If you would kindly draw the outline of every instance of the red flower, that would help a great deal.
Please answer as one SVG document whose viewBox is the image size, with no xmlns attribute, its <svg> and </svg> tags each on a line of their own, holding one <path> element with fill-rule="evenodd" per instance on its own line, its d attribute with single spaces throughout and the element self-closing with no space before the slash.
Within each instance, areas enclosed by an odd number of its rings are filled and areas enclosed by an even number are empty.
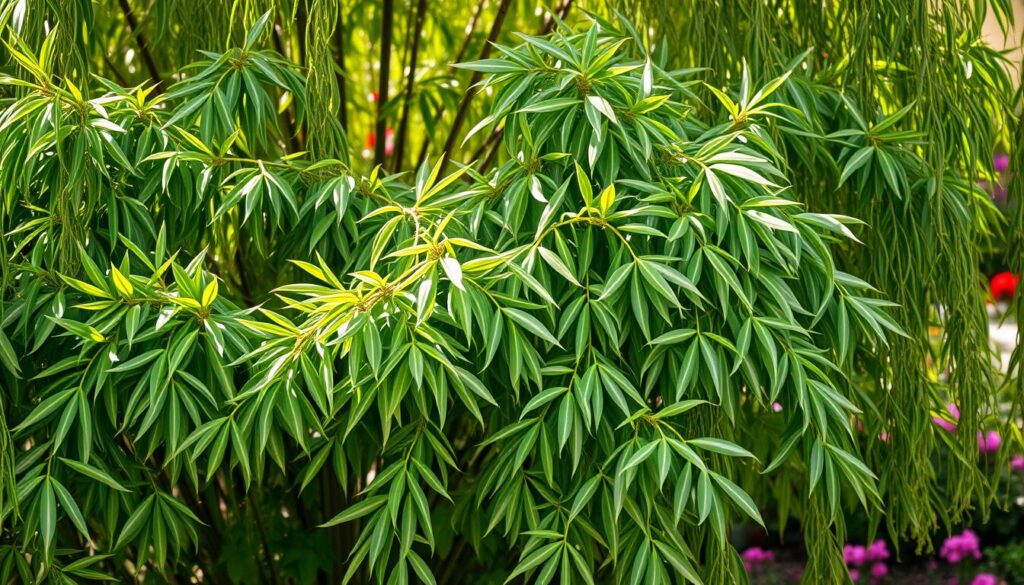
<svg viewBox="0 0 1024 585">
<path fill-rule="evenodd" d="M 385 134 L 385 155 L 391 156 L 394 150 L 394 134 L 393 129 L 387 127 Z M 366 147 L 369 149 L 374 149 L 376 142 L 376 133 L 372 131 L 367 135 Z"/>
<path fill-rule="evenodd" d="M 1014 296 L 1019 281 L 1019 277 L 1009 272 L 1002 272 L 993 276 L 990 281 L 990 289 L 993 299 L 998 300 L 1008 299 Z"/>
</svg>

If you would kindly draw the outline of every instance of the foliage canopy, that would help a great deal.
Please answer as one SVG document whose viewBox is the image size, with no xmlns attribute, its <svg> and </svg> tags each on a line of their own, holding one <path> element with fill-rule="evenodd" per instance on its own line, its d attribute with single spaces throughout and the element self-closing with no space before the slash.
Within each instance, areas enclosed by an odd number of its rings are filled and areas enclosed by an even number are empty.
<svg viewBox="0 0 1024 585">
<path fill-rule="evenodd" d="M 426 2 L 409 3 L 406 90 L 360 120 L 347 120 L 343 55 L 337 1 L 216 3 L 193 25 L 158 1 L 145 24 L 124 0 L 122 33 L 134 37 L 151 80 L 132 85 L 115 63 L 95 77 L 89 31 L 114 26 L 88 2 L 4 3 L 6 56 L 0 129 L 3 249 L 0 341 L 2 428 L 0 581 L 69 583 L 112 578 L 150 582 L 459 582 L 469 570 L 483 582 L 728 583 L 745 579 L 729 533 L 738 521 L 783 526 L 795 515 L 808 537 L 807 583 L 842 582 L 845 515 L 861 507 L 892 534 L 925 543 L 933 530 L 979 503 L 986 510 L 995 490 L 973 464 L 973 432 L 995 409 L 985 384 L 996 385 L 985 350 L 983 298 L 973 287 L 980 247 L 1005 221 L 974 181 L 991 175 L 981 158 L 1006 136 L 1010 85 L 996 52 L 972 44 L 962 93 L 911 95 L 897 72 L 863 71 L 810 50 L 721 60 L 653 40 L 618 12 L 598 7 L 569 24 L 548 13 L 539 34 L 499 35 L 512 1 L 500 2 L 489 37 L 453 55 L 471 78 L 462 100 L 431 99 L 432 79 L 415 77 Z M 983 92 L 968 128 L 927 128 L 938 104 Z M 961 403 L 963 433 L 948 436 L 929 421 L 948 399 Z M 373 125 L 375 164 L 353 155 L 349 139 Z M 143 36 L 161 22 L 181 46 L 151 47 Z M 948 384 L 927 379 L 928 357 L 955 368 Z M 431 127 L 448 107 L 452 122 L 444 153 Z M 397 153 L 386 155 L 385 121 L 399 120 Z M 289 13 L 301 15 L 298 40 L 280 38 Z M 928 327 L 939 322 L 948 332 L 935 353 L 928 346 Z M 927 35 L 974 26 L 972 21 L 927 24 Z M 850 88 L 853 75 L 870 76 L 876 89 Z M 413 164 L 413 138 L 423 140 L 422 164 Z M 389 24 L 395 7 L 385 0 L 379 18 Z M 942 318 L 928 311 L 929 301 L 950 307 Z M 414 105 L 426 129 L 408 123 Z M 378 41 L 390 52 L 390 27 Z"/>
</svg>

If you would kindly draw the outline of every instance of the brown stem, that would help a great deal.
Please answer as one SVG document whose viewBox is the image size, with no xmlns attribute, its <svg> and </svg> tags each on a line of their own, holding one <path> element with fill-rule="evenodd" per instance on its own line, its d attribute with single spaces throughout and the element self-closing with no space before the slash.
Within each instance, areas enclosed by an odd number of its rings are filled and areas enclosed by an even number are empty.
<svg viewBox="0 0 1024 585">
<path fill-rule="evenodd" d="M 118 82 L 118 83 L 124 87 L 128 87 L 129 83 L 127 80 L 117 67 L 115 63 L 111 60 L 109 56 L 105 51 L 101 51 L 103 56 L 104 63 Z"/>
<path fill-rule="evenodd" d="M 294 107 L 294 102 L 290 107 L 281 113 L 280 116 L 285 123 L 288 141 L 291 147 L 291 152 L 299 152 L 303 150 L 303 142 L 300 136 L 300 129 L 296 129 L 296 122 L 293 118 L 292 112 Z M 284 58 L 288 60 L 291 46 L 289 46 L 287 51 L 282 38 L 283 28 L 276 16 L 271 37 L 276 51 Z"/>
<path fill-rule="evenodd" d="M 409 114 L 413 94 L 419 44 L 423 29 L 427 4 L 426 0 L 418 0 L 415 15 L 415 24 L 413 25 L 411 50 L 403 102 L 401 119 L 397 135 L 394 162 L 394 168 L 402 168 L 403 157 L 405 148 Z"/>
<path fill-rule="evenodd" d="M 123 13 L 126 23 L 133 34 L 140 52 L 152 79 L 156 85 L 156 90 L 158 93 L 162 92 L 161 84 L 162 80 L 155 62 L 149 49 L 149 45 L 141 29 L 129 4 L 128 0 L 119 0 L 119 4 Z"/>
<path fill-rule="evenodd" d="M 572 5 L 572 0 L 563 0 L 562 4 L 556 9 L 554 13 L 549 12 L 545 15 L 541 32 L 541 36 L 549 34 L 554 27 L 555 23 L 554 14 L 556 14 L 560 20 L 564 20 Z"/>
<path fill-rule="evenodd" d="M 466 547 L 466 538 L 460 538 L 455 544 L 451 554 L 445 560 L 445 568 L 438 581 L 439 585 L 444 585 L 450 582 L 453 575 L 456 570 L 465 570 L 466 567 L 458 562 L 458 559 L 462 554 Z"/>
<path fill-rule="evenodd" d="M 305 2 L 299 2 L 296 11 L 296 32 L 298 48 L 298 58 L 297 63 L 306 64 L 307 45 L 306 47 L 306 33 L 308 22 L 308 16 Z"/>
<path fill-rule="evenodd" d="M 255 496 L 254 492 L 250 491 L 248 497 L 259 535 L 269 569 L 272 585 L 279 585 L 280 582 L 278 576 L 275 562 L 273 552 L 270 547 L 265 528 L 263 524 L 262 517 L 258 501 Z"/>
<path fill-rule="evenodd" d="M 338 114 L 340 123 L 343 129 L 347 131 L 347 102 L 345 58 L 344 34 L 345 18 L 345 14 L 343 8 L 339 12 L 337 25 L 335 31 L 336 60 L 338 65 L 336 77 L 339 90 L 340 101 L 340 105 Z"/>
<path fill-rule="evenodd" d="M 478 90 L 476 86 L 482 78 L 483 72 L 475 71 L 472 76 L 454 119 L 442 153 L 443 161 L 441 167 L 442 174 L 447 165 L 451 152 L 460 133 L 462 125 L 467 115 L 470 103 Z M 511 5 L 511 0 L 502 0 L 487 40 L 481 50 L 479 60 L 488 58 L 493 45 L 497 40 L 506 16 Z"/>
<path fill-rule="evenodd" d="M 347 499 L 337 483 L 334 475 L 328 472 L 321 472 L 319 479 L 320 501 L 323 502 L 322 516 L 318 521 L 325 522 L 348 507 Z M 334 554 L 334 583 L 340 582 L 345 570 L 353 545 L 350 525 L 336 525 L 327 529 Z"/>
<path fill-rule="evenodd" d="M 201 503 L 188 486 L 178 486 L 178 490 L 187 505 L 203 523 L 197 528 L 202 535 L 203 546 L 199 549 L 199 554 L 203 571 L 215 583 L 220 578 L 227 577 L 219 570 L 215 570 L 217 566 L 216 562 L 220 555 L 223 547 L 221 535 L 217 528 L 213 517 L 209 512 L 208 508 Z"/>
<path fill-rule="evenodd" d="M 452 63 L 459 63 L 464 58 L 467 51 L 478 21 L 487 0 L 480 0 L 474 9 L 469 22 L 466 28 L 466 34 L 458 51 Z"/>
<path fill-rule="evenodd" d="M 253 300 L 253 293 L 246 266 L 245 237 L 240 231 L 237 235 L 236 248 L 236 264 L 239 283 L 243 297 L 247 305 L 251 305 Z"/>
<path fill-rule="evenodd" d="M 393 28 L 394 0 L 383 0 L 382 13 L 381 46 L 379 72 L 379 81 L 377 97 L 377 114 L 375 136 L 375 164 L 380 166 L 384 163 L 386 148 L 386 121 L 383 111 L 388 99 L 388 94 Z"/>
<path fill-rule="evenodd" d="M 501 144 L 501 140 L 495 140 L 490 144 L 488 153 L 481 167 L 482 168 L 490 168 L 493 161 L 498 151 Z"/>
<path fill-rule="evenodd" d="M 479 160 L 482 155 L 500 138 L 502 133 L 500 128 L 496 127 L 487 138 L 474 153 L 470 160 L 474 161 Z"/>
<path fill-rule="evenodd" d="M 460 47 L 452 63 L 460 63 L 464 57 L 476 27 L 477 22 L 481 13 L 486 0 L 479 0 L 471 16 L 466 28 L 466 34 Z M 426 131 L 416 165 L 418 167 L 422 165 L 426 159 L 428 149 L 432 142 L 432 132 Z M 445 104 L 441 101 L 433 118 L 435 123 L 439 122 L 445 111 Z"/>
</svg>

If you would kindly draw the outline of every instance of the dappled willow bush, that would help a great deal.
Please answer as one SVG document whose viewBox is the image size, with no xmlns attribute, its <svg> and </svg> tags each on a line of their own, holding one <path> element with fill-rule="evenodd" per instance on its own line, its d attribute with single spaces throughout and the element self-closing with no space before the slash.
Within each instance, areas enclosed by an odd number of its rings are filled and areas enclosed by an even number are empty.
<svg viewBox="0 0 1024 585">
<path fill-rule="evenodd" d="M 4 477 L 2 581 L 78 582 L 106 577 L 175 583 L 198 577 L 213 582 L 309 582 L 339 554 L 345 582 L 501 582 L 721 583 L 742 579 L 743 567 L 728 540 L 732 523 L 761 519 L 770 494 L 812 528 L 810 582 L 844 579 L 840 550 L 844 513 L 857 505 L 881 509 L 875 475 L 864 462 L 857 424 L 880 425 L 868 394 L 850 380 L 864 363 L 884 363 L 885 339 L 902 334 L 870 283 L 836 268 L 834 253 L 858 243 L 859 220 L 805 209 L 783 146 L 836 160 L 838 181 L 868 192 L 882 184 L 908 193 L 922 165 L 896 112 L 869 125 L 848 96 L 788 73 L 759 85 L 747 71 L 730 90 L 697 85 L 692 70 L 663 70 L 628 23 L 593 22 L 583 30 L 533 37 L 463 67 L 485 74 L 493 105 L 470 133 L 493 133 L 504 151 L 494 164 L 454 166 L 443 157 L 409 173 L 355 175 L 345 159 L 316 159 L 291 150 L 277 114 L 280 103 L 295 103 L 300 124 L 308 98 L 300 70 L 260 43 L 265 15 L 240 47 L 206 55 L 165 92 L 53 75 L 53 33 L 37 53 L 11 33 L 10 53 L 21 69 L 3 80 L 15 95 L 0 116 L 4 227 L 3 404 L 15 450 Z M 811 110 L 778 102 L 781 93 L 815 100 Z"/>
</svg>

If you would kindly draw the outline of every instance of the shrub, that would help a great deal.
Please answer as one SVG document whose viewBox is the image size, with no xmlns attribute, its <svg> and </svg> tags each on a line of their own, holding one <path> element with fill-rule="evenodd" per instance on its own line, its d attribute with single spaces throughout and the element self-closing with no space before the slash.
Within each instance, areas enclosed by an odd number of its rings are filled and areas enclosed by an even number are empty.
<svg viewBox="0 0 1024 585">
<path fill-rule="evenodd" d="M 5 449 L 0 580 L 62 582 L 108 578 L 162 582 L 314 582 L 318 572 L 349 582 L 502 582 L 728 582 L 743 578 L 743 562 L 728 541 L 732 523 L 761 519 L 770 501 L 800 516 L 809 536 L 808 582 L 843 580 L 844 511 L 858 505 L 880 514 L 879 480 L 865 453 L 878 447 L 854 429 L 904 433 L 910 426 L 883 416 L 862 379 L 887 368 L 887 342 L 905 335 L 883 293 L 837 264 L 838 251 L 859 246 L 860 220 L 807 205 L 799 157 L 831 161 L 827 185 L 867 197 L 881 188 L 918 198 L 927 166 L 901 123 L 911 106 L 865 114 L 858 100 L 799 72 L 812 58 L 800 55 L 776 78 L 743 70 L 729 89 L 699 83 L 698 71 L 669 69 L 626 19 L 593 18 L 574 30 L 560 21 L 550 36 L 528 36 L 464 65 L 493 97 L 467 137 L 483 136 L 484 157 L 444 153 L 406 173 L 349 162 L 341 127 L 320 117 L 335 99 L 314 90 L 331 77 L 315 66 L 304 72 L 268 44 L 270 11 L 233 48 L 205 54 L 164 91 L 63 74 L 59 26 L 36 49 L 8 30 L 16 73 L 4 78 L 12 96 L 0 119 L 5 237 L 2 358 L 4 419 L 13 422 Z M 308 132 L 312 155 L 294 147 L 298 127 Z M 950 176 L 948 188 L 960 197 L 965 183 Z"/>
</svg>

